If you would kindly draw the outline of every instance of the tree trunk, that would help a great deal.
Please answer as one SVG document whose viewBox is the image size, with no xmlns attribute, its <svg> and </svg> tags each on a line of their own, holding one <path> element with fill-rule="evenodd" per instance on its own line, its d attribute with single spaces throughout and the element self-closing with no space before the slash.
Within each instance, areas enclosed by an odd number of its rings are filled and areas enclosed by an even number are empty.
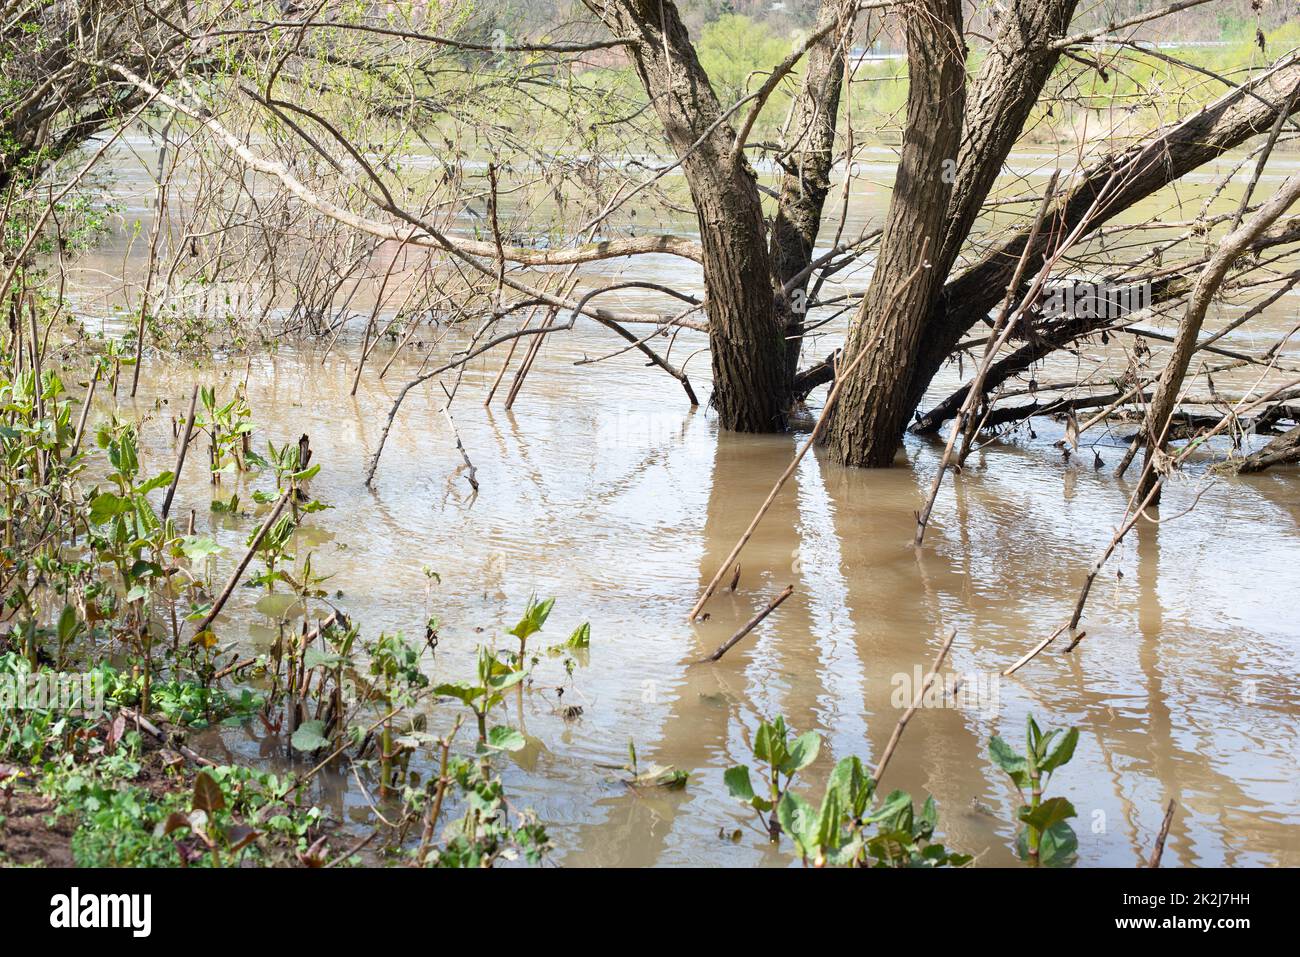
<svg viewBox="0 0 1300 957">
<path fill-rule="evenodd" d="M 816 32 L 836 24 L 807 54 L 800 91 L 791 106 L 787 138 L 780 162 L 784 172 L 771 239 L 771 270 L 778 306 L 784 315 L 786 376 L 792 388 L 798 369 L 809 276 L 805 274 L 810 266 L 824 207 L 830 190 L 837 122 L 845 67 L 845 55 L 855 19 L 857 0 L 823 0 L 812 31 Z"/>
<path fill-rule="evenodd" d="M 851 327 L 842 362 L 848 364 L 864 349 L 870 352 L 846 381 L 828 426 L 828 443 L 835 459 L 850 465 L 885 466 L 892 463 L 911 408 L 907 402 L 907 391 L 923 328 L 944 277 L 938 270 L 924 268 L 924 260 L 934 256 L 945 235 L 953 165 L 960 144 L 965 88 L 965 57 L 960 0 L 922 0 L 909 10 L 906 30 L 909 68 L 907 116 L 900 161 L 875 271 L 861 307 Z"/>
<path fill-rule="evenodd" d="M 754 171 L 743 155 L 731 155 L 736 136 L 730 122 L 719 122 L 723 112 L 674 4 L 668 0 L 588 0 L 588 7 L 618 35 L 640 40 L 631 49 L 632 61 L 687 178 L 698 220 L 702 246 L 714 383 L 712 401 L 724 429 L 746 432 L 770 432 L 785 429 L 789 390 L 783 328 L 778 322 L 762 208 Z"/>
</svg>

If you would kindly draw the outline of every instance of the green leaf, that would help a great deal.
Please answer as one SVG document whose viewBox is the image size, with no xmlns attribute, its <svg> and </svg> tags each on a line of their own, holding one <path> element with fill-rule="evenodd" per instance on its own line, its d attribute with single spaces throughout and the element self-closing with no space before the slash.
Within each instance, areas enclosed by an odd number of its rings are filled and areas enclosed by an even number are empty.
<svg viewBox="0 0 1300 957">
<path fill-rule="evenodd" d="M 989 745 L 990 755 L 1000 768 L 1010 776 L 1015 784 L 1022 790 L 1029 785 L 1029 778 L 1026 759 L 1017 753 L 1003 739 L 995 735 L 990 738 Z"/>
<path fill-rule="evenodd" d="M 875 782 L 866 772 L 861 760 L 854 755 L 842 759 L 837 763 L 828 780 L 828 788 L 839 791 L 841 800 L 846 812 L 857 818 L 862 816 L 869 803 L 875 787 Z"/>
<path fill-rule="evenodd" d="M 77 617 L 76 610 L 70 605 L 65 605 L 60 615 L 57 627 L 58 640 L 62 644 L 71 640 L 81 631 L 81 625 Z"/>
<path fill-rule="evenodd" d="M 803 857 L 812 857 L 816 855 L 819 814 L 807 801 L 793 792 L 787 791 L 782 797 L 777 808 L 777 816 L 782 828 L 794 841 Z"/>
<path fill-rule="evenodd" d="M 323 720 L 311 720 L 303 723 L 292 735 L 291 742 L 294 748 L 305 753 L 311 753 L 329 745 L 330 741 L 324 736 L 325 724 Z"/>
<path fill-rule="evenodd" d="M 1079 729 L 1075 727 L 1066 731 L 1064 736 L 1054 749 L 1048 754 L 1041 764 L 1042 772 L 1049 773 L 1064 765 L 1071 759 L 1076 748 L 1079 737 Z"/>
<path fill-rule="evenodd" d="M 1058 823 L 1077 816 L 1076 812 L 1070 801 L 1063 797 L 1055 797 L 1043 801 L 1036 809 L 1022 808 L 1020 815 L 1020 820 L 1041 832 L 1045 832 Z"/>
<path fill-rule="evenodd" d="M 105 523 L 118 515 L 131 511 L 133 506 L 129 499 L 122 498 L 112 493 L 106 492 L 95 496 L 92 500 L 90 506 L 90 519 L 92 523 L 97 525 Z"/>
<path fill-rule="evenodd" d="M 863 818 L 864 823 L 880 822 L 883 830 L 905 832 L 909 840 L 912 835 L 913 802 L 909 792 L 896 790 L 889 794 L 875 811 Z"/>
<path fill-rule="evenodd" d="M 469 706 L 475 699 L 484 693 L 484 689 L 480 686 L 471 685 L 465 682 L 450 682 L 437 685 L 433 690 L 433 695 L 456 698 Z"/>
<path fill-rule="evenodd" d="M 724 774 L 724 782 L 727 787 L 729 795 L 742 803 L 751 804 L 755 796 L 750 776 L 750 770 L 748 766 L 742 765 L 729 768 Z"/>
<path fill-rule="evenodd" d="M 158 488 L 166 486 L 171 483 L 173 476 L 173 472 L 167 471 L 162 473 L 140 486 L 135 490 L 137 494 L 143 495 Z"/>
<path fill-rule="evenodd" d="M 1068 823 L 1062 821 L 1055 824 L 1040 837 L 1039 862 L 1048 866 L 1061 866 L 1069 863 L 1077 853 L 1078 845 L 1077 836 Z"/>
<path fill-rule="evenodd" d="M 182 539 L 181 546 L 182 553 L 191 561 L 197 562 L 223 551 L 222 547 L 210 536 L 186 536 Z"/>
<path fill-rule="evenodd" d="M 788 757 L 780 766 L 783 773 L 790 776 L 811 764 L 816 758 L 819 752 L 821 744 L 821 736 L 815 732 L 809 731 L 795 739 L 788 749 Z"/>
<path fill-rule="evenodd" d="M 345 660 L 341 655 L 324 652 L 318 648 L 313 646 L 306 650 L 303 657 L 304 665 L 307 670 L 322 666 L 328 669 L 334 669 Z"/>
<path fill-rule="evenodd" d="M 1036 762 L 1041 768 L 1041 764 L 1046 756 L 1052 740 L 1061 733 L 1059 729 L 1053 729 L 1042 736 L 1038 742 L 1036 749 Z"/>
<path fill-rule="evenodd" d="M 512 728 L 501 726 L 489 729 L 486 742 L 489 747 L 494 749 L 513 752 L 518 751 L 525 747 L 527 741 L 520 732 Z"/>
<path fill-rule="evenodd" d="M 817 845 L 824 849 L 832 849 L 840 845 L 841 826 L 845 806 L 839 790 L 831 787 L 824 796 L 818 817 L 817 830 Z"/>
<path fill-rule="evenodd" d="M 590 623 L 584 622 L 575 629 L 565 644 L 566 647 L 573 649 L 584 649 L 589 647 L 590 643 Z"/>
<path fill-rule="evenodd" d="M 493 676 L 488 682 L 488 686 L 494 690 L 499 691 L 507 689 L 522 681 L 527 676 L 527 672 L 519 670 Z"/>
<path fill-rule="evenodd" d="M 754 744 L 754 752 L 756 757 L 767 764 L 779 767 L 785 763 L 789 755 L 786 744 L 787 731 L 783 717 L 779 716 L 770 722 L 762 721 L 755 735 Z"/>
<path fill-rule="evenodd" d="M 523 640 L 541 630 L 550 613 L 556 599 L 552 598 L 542 602 L 530 602 L 523 617 L 515 627 L 507 633 Z"/>
</svg>

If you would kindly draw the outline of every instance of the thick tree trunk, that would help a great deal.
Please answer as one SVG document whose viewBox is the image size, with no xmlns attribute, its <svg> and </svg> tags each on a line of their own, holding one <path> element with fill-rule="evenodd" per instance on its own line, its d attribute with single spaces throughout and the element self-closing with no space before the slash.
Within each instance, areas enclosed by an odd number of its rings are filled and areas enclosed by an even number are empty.
<svg viewBox="0 0 1300 957">
<path fill-rule="evenodd" d="M 913 395 L 913 369 L 918 357 L 931 349 L 931 317 L 943 298 L 939 285 L 952 268 L 988 194 L 1061 54 L 1051 45 L 1067 28 L 1078 0 L 1026 0 L 997 15 L 997 31 L 965 107 L 960 147 L 944 178 L 953 183 L 942 230 L 931 239 L 929 255 L 931 279 L 925 317 L 916 333 L 920 343 L 912 353 L 892 352 L 880 360 L 878 373 L 863 370 L 862 377 L 872 377 L 856 396 L 846 395 L 840 411 L 841 429 L 830 438 L 835 452 L 843 461 L 859 465 L 891 465 L 904 428 L 920 397 Z M 944 202 L 936 193 L 921 200 L 937 204 Z M 848 418 L 857 415 L 862 422 L 850 426 Z M 890 321 L 888 317 L 877 317 L 880 324 Z M 900 281 L 904 273 L 895 275 L 891 281 Z"/>
<path fill-rule="evenodd" d="M 840 402 L 832 412 L 827 431 L 829 446 L 835 459 L 851 465 L 880 466 L 891 465 L 911 409 L 906 401 L 909 378 L 925 322 L 944 277 L 940 271 L 924 268 L 924 260 L 934 256 L 946 231 L 948 202 L 952 191 L 949 173 L 960 143 L 965 89 L 965 51 L 960 0 L 923 0 L 908 10 L 907 35 L 909 78 L 907 117 L 900 160 L 876 269 L 845 346 L 843 363 L 852 362 L 863 349 L 869 353 L 843 383 Z"/>
<path fill-rule="evenodd" d="M 588 7 L 620 36 L 635 37 L 641 42 L 631 47 L 632 60 L 674 151 L 681 160 L 697 214 L 701 238 L 714 380 L 713 403 L 723 428 L 751 433 L 783 430 L 790 392 L 782 325 L 778 322 L 762 208 L 754 171 L 743 155 L 731 156 L 736 137 L 731 123 L 719 121 L 723 112 L 674 4 L 668 0 L 588 0 Z"/>
</svg>

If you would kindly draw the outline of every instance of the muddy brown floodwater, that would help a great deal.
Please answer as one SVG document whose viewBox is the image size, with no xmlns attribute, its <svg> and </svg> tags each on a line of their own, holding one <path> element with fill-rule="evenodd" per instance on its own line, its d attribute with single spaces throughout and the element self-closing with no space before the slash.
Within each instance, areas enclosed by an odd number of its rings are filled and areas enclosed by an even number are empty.
<svg viewBox="0 0 1300 957">
<path fill-rule="evenodd" d="M 1028 711 L 1045 726 L 1079 726 L 1078 754 L 1051 784 L 1078 808 L 1081 864 L 1130 866 L 1149 851 L 1169 797 L 1180 805 L 1163 860 L 1181 865 L 1300 865 L 1300 625 L 1300 477 L 1291 469 L 1249 478 L 1218 478 L 1199 461 L 1170 483 L 1161 514 L 1181 518 L 1138 528 L 1098 578 L 1083 624 L 1088 635 L 1070 655 L 1053 646 L 1010 679 L 996 675 L 1069 618 L 1086 571 L 1108 543 L 1133 487 L 1093 461 L 1117 462 L 1127 429 L 1085 436 L 1086 449 L 1064 461 L 1059 424 L 1045 420 L 974 457 L 963 475 L 944 483 L 923 549 L 911 547 L 915 520 L 943 450 L 936 440 L 907 439 L 906 462 L 891 470 L 848 470 L 809 454 L 743 554 L 739 587 L 712 600 L 707 622 L 687 624 L 688 611 L 807 434 L 748 436 L 721 433 L 709 411 L 690 409 L 679 385 L 628 354 L 592 366 L 573 363 L 614 349 L 607 333 L 585 327 L 547 342 L 512 412 L 481 406 L 501 359 L 472 364 L 452 411 L 482 488 L 472 497 L 435 382 L 413 390 L 398 418 L 371 492 L 363 474 L 393 399 L 423 358 L 401 355 L 381 382 L 376 358 L 350 398 L 355 343 L 325 354 L 288 345 L 275 354 L 193 365 L 150 357 L 137 401 L 154 470 L 171 467 L 171 414 L 180 414 L 195 380 L 228 393 L 245 378 L 261 445 L 309 434 L 322 470 L 312 492 L 334 508 L 313 516 L 299 542 L 368 638 L 390 629 L 418 637 L 430 612 L 442 622 L 433 670 L 441 680 L 469 676 L 479 642 L 501 640 L 533 594 L 558 599 L 541 644 L 562 641 L 579 622 L 591 622 L 591 646 L 562 699 L 584 709 L 577 721 L 561 717 L 553 690 L 565 677 L 559 659 L 543 659 L 533 687 L 508 701 L 509 717 L 528 737 L 528 747 L 503 764 L 506 790 L 545 821 L 566 865 L 791 864 L 788 844 L 774 851 L 722 783 L 726 767 L 752 761 L 748 743 L 760 719 L 782 713 L 795 729 L 821 731 L 826 744 L 807 778 L 814 796 L 839 757 L 878 758 L 898 719 L 899 682 L 925 670 L 949 631 L 957 631 L 949 671 L 966 677 L 968 696 L 916 714 L 886 775 L 885 786 L 936 796 L 945 844 L 991 866 L 1013 863 L 1015 792 L 986 755 L 991 733 L 1020 744 Z M 210 513 L 208 480 L 189 466 L 175 506 L 228 547 L 215 572 L 223 579 L 248 530 Z M 634 793 L 596 765 L 623 763 L 630 738 L 642 760 L 690 770 L 684 791 Z M 251 589 L 239 589 L 218 633 L 258 653 L 271 643 L 274 621 Z M 210 733 L 204 745 L 245 761 L 282 763 L 281 748 L 252 726 Z M 794 595 L 718 664 L 695 665 L 789 583 Z M 1296 324 L 1296 296 L 1227 339 L 1240 346 L 1270 342 Z M 344 778 L 333 778 L 321 798 L 349 821 L 367 819 L 366 799 Z M 707 392 L 707 355 L 696 356 L 687 372 Z M 446 727 L 458 705 L 432 706 L 431 727 Z M 673 350 L 680 359 L 701 344 L 686 335 Z M 953 368 L 934 387 L 932 399 L 958 380 Z"/>
</svg>

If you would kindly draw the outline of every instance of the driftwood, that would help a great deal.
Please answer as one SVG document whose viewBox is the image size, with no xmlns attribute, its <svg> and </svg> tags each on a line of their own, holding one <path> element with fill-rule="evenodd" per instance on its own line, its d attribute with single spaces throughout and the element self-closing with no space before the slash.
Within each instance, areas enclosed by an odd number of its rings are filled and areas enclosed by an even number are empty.
<svg viewBox="0 0 1300 957">
<path fill-rule="evenodd" d="M 1272 466 L 1300 462 L 1300 424 L 1274 438 L 1259 450 L 1239 460 L 1230 463 L 1225 467 L 1238 473 L 1253 473 L 1262 471 Z"/>
<path fill-rule="evenodd" d="M 120 713 L 135 724 L 138 728 L 146 732 L 162 743 L 173 747 L 195 764 L 204 767 L 218 767 L 217 763 L 200 755 L 187 746 L 172 740 L 164 731 L 138 712 L 131 709 L 123 708 Z"/>
</svg>

